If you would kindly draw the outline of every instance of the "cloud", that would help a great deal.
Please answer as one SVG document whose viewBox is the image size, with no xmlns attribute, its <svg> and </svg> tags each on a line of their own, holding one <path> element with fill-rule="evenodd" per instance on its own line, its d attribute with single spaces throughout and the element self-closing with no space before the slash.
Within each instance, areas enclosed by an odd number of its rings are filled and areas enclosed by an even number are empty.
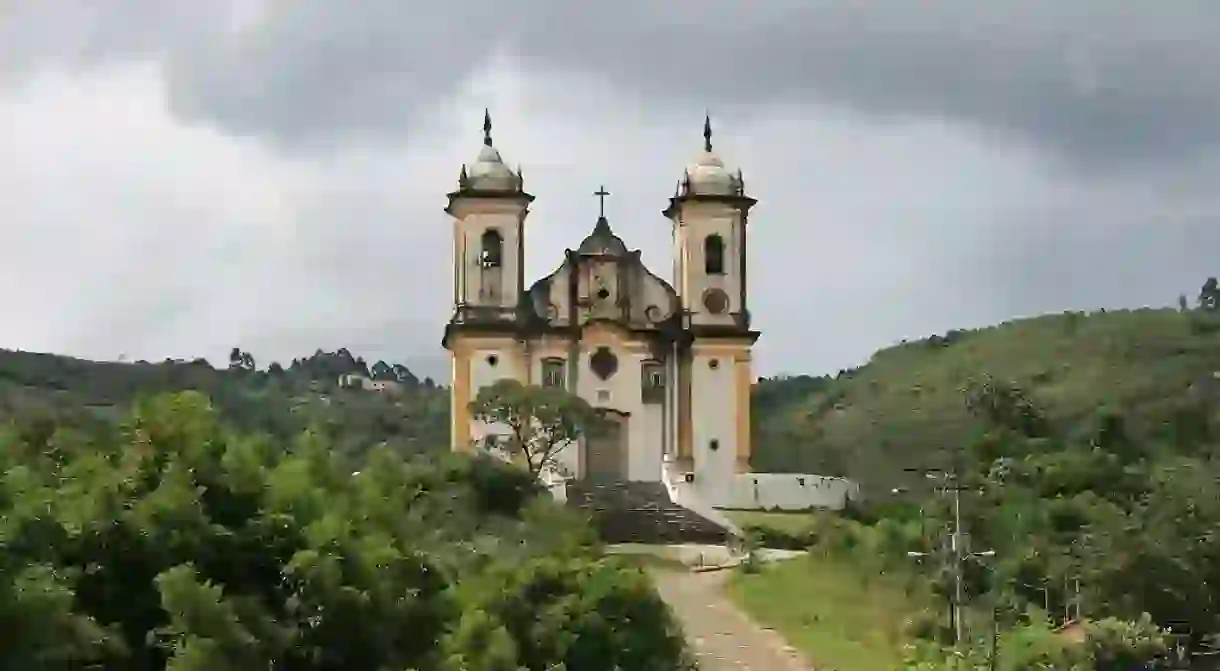
<svg viewBox="0 0 1220 671">
<path fill-rule="evenodd" d="M 28 64 L 39 55 L 78 62 L 119 53 L 164 53 L 175 112 L 191 118 L 208 119 L 236 133 L 271 137 L 285 146 L 312 147 L 359 139 L 376 142 L 403 133 L 433 100 L 449 95 L 500 49 L 513 51 L 526 68 L 602 78 L 617 89 L 636 91 L 650 106 L 711 106 L 722 114 L 752 115 L 760 107 L 786 102 L 819 103 L 882 119 L 946 121 L 1032 144 L 1091 167 L 1192 156 L 1214 147 L 1220 136 L 1220 71 L 1210 65 L 1220 59 L 1220 25 L 1206 0 L 1182 0 L 1171 5 L 1084 0 L 1068 5 L 1050 0 L 987 2 L 948 0 L 932 3 L 847 3 L 830 0 L 786 0 L 754 4 L 725 0 L 667 4 L 634 0 L 576 7 L 556 0 L 534 0 L 511 7 L 481 0 L 422 6 L 385 0 L 341 4 L 327 0 L 269 0 L 263 3 L 95 2 L 59 0 L 32 4 L 9 20 L 5 37 L 17 36 L 10 60 Z M 239 23 L 233 7 L 262 7 Z"/>
<path fill-rule="evenodd" d="M 951 17 L 936 3 L 917 17 L 862 8 L 854 18 L 826 3 L 770 3 L 746 15 L 716 0 L 692 8 L 627 2 L 575 11 L 545 0 L 513 12 L 485 12 L 477 3 L 399 14 L 398 4 L 271 3 L 239 16 L 223 3 L 147 4 L 148 15 L 90 3 L 47 0 L 0 22 L 0 42 L 18 45 L 0 55 L 0 200 L 7 233 L 0 297 L 11 318 L 0 329 L 0 345 L 104 358 L 223 357 L 238 344 L 265 362 L 338 347 L 406 362 L 428 375 L 448 377 L 438 337 L 450 311 L 449 224 L 440 210 L 462 164 L 478 150 L 483 107 L 494 109 L 496 143 L 510 162 L 521 162 L 536 202 L 528 222 L 527 276 L 545 275 L 593 226 L 596 185 L 609 186 L 608 214 L 616 231 L 663 277 L 671 271 L 669 222 L 658 215 L 685 163 L 699 147 L 703 106 L 715 109 L 717 150 L 742 168 L 759 205 L 751 224 L 751 308 L 761 330 L 757 372 L 834 372 L 897 340 L 1054 310 L 1169 304 L 1213 274 L 1220 218 L 1210 96 L 1220 88 L 1199 87 L 1195 106 L 1182 105 L 1178 79 L 1206 80 L 1204 70 L 1164 66 L 1207 45 L 1168 46 L 1144 64 L 1065 83 L 1051 47 L 1097 29 L 1087 56 L 1099 64 L 1119 52 L 1117 10 L 1062 9 L 1055 24 L 1040 3 L 1024 3 L 1026 16 L 1001 16 L 977 2 Z M 1193 28 L 1170 23 L 1195 5 L 1179 3 L 1144 21 L 1144 45 Z M 1116 93 L 1143 69 L 1163 75 L 1149 86 Z M 1127 119 L 1116 126 L 1096 127 L 1099 113 Z M 976 82 L 956 90 L 969 64 Z M 984 31 L 987 17 L 1010 32 Z M 1199 116 L 1170 131 L 1156 126 Z"/>
</svg>

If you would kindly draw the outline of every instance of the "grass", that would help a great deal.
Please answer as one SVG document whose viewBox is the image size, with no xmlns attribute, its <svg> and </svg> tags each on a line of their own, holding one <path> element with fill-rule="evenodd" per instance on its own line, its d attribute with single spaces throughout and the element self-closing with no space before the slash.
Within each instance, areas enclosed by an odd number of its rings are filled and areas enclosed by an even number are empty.
<svg viewBox="0 0 1220 671">
<path fill-rule="evenodd" d="M 772 529 L 778 532 L 794 536 L 799 536 L 811 532 L 817 523 L 814 514 L 806 512 L 731 511 L 725 511 L 731 520 L 741 528 L 745 529 L 755 527 Z"/>
<path fill-rule="evenodd" d="M 738 572 L 729 583 L 728 592 L 731 598 L 756 621 L 781 633 L 789 643 L 804 653 L 818 669 L 854 671 L 891 671 L 903 666 L 904 622 L 922 611 L 928 600 L 908 591 L 898 578 L 871 573 L 854 562 L 822 554 L 811 554 L 806 557 L 764 565 L 756 575 Z"/>
</svg>

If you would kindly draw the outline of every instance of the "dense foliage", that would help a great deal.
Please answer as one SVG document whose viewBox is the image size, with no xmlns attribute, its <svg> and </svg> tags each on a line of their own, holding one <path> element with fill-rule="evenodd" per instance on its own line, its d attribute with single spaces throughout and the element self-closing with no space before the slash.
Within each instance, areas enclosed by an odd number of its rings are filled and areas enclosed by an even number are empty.
<svg viewBox="0 0 1220 671">
<path fill-rule="evenodd" d="M 1169 633 L 1188 648 L 1200 650 L 1215 640 L 1220 628 L 1220 456 L 1211 442 L 1155 441 L 1133 437 L 1122 414 L 1104 409 L 1082 422 L 1058 423 L 1015 384 L 984 378 L 964 390 L 964 403 L 980 425 L 979 437 L 949 457 L 958 464 L 957 477 L 940 482 L 959 490 L 961 515 L 968 542 L 963 574 L 973 607 L 994 613 L 1003 632 L 999 647 L 1001 658 L 1044 655 L 1052 668 L 1125 669 L 1135 661 L 1165 652 Z M 913 566 L 908 552 L 924 553 L 922 569 L 947 601 L 952 593 L 952 555 L 946 542 L 954 517 L 953 496 L 920 490 L 914 499 L 872 510 L 861 544 L 892 567 Z M 1089 646 L 1067 646 L 1049 627 L 1076 618 L 1085 620 Z M 973 632 L 969 642 L 979 656 L 987 649 L 988 626 Z M 931 638 L 944 640 L 948 632 L 934 625 Z M 1000 668 L 1035 668 L 1037 659 L 1030 657 L 1026 666 Z"/>
<path fill-rule="evenodd" d="M 114 427 L 136 395 L 195 390 L 207 395 L 229 423 L 244 431 L 271 435 L 281 441 L 291 440 L 309 427 L 322 434 L 337 453 L 357 454 L 384 441 L 403 454 L 442 449 L 448 445 L 448 393 L 428 379 L 421 381 L 404 366 L 380 361 L 370 365 L 344 348 L 293 360 L 286 368 L 275 362 L 260 370 L 251 354 L 234 347 L 227 370 L 214 368 L 206 360 L 122 363 L 88 361 L 57 355 L 0 350 L 0 422 L 12 419 L 34 434 L 45 431 L 39 426 L 68 423 L 94 432 Z M 340 384 L 340 377 L 353 374 L 395 384 L 389 392 L 376 391 Z"/>
<path fill-rule="evenodd" d="M 1082 424 L 1103 407 L 1123 417 L 1126 430 L 1142 443 L 1201 444 L 1220 437 L 1220 379 L 1220 313 L 1200 308 L 1186 311 L 1152 309 L 1052 315 L 1014 321 L 981 330 L 956 331 L 879 351 L 862 368 L 842 371 L 835 377 L 785 377 L 763 380 L 754 388 L 754 469 L 762 471 L 812 472 L 857 477 L 869 493 L 878 494 L 907 483 L 902 468 L 944 465 L 945 449 L 974 440 L 979 426 L 962 399 L 962 389 L 972 381 L 989 376 L 1020 386 L 1047 414 L 1047 420 L 1061 426 Z"/>
<path fill-rule="evenodd" d="M 671 670 L 686 664 L 680 634 L 642 572 L 601 556 L 585 526 L 537 494 L 529 475 L 488 460 L 448 455 L 409 460 L 384 445 L 361 456 L 335 454 L 324 435 L 307 431 L 287 446 L 267 437 L 241 434 L 225 428 L 203 394 L 189 392 L 141 400 L 115 433 L 53 424 L 37 435 L 9 428 L 0 443 L 0 667 L 19 669 L 359 669 L 405 671 L 612 669 Z"/>
</svg>

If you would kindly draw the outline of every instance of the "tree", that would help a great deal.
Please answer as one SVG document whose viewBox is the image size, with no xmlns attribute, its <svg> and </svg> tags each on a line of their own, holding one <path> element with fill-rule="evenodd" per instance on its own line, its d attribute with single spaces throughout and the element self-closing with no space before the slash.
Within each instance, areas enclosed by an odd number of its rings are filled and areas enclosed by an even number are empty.
<svg viewBox="0 0 1220 671">
<path fill-rule="evenodd" d="M 577 440 L 593 425 L 599 421 L 596 411 L 585 401 L 561 388 L 524 385 L 514 380 L 505 379 L 482 389 L 470 406 L 474 418 L 489 424 L 504 426 L 509 432 L 506 448 L 511 455 L 522 457 L 530 474 L 536 477 L 544 467 L 553 465 L 560 451 L 569 444 Z"/>
<path fill-rule="evenodd" d="M 1198 300 L 1199 306 L 1202 310 L 1212 312 L 1220 310 L 1220 285 L 1216 277 L 1209 277 L 1201 288 Z"/>
<path fill-rule="evenodd" d="M 389 364 L 382 360 L 378 360 L 371 368 L 371 377 L 375 380 L 389 380 L 394 378 L 393 373 Z"/>
<path fill-rule="evenodd" d="M 529 474 L 494 459 L 446 453 L 431 459 L 407 460 L 387 448 L 376 448 L 360 459 L 345 458 L 318 432 L 308 432 L 289 445 L 231 432 L 202 393 L 144 397 L 124 422 L 122 436 L 86 435 L 80 445 L 59 426 L 46 437 L 0 432 L 0 668 L 42 670 L 91 668 L 142 671 L 201 671 L 213 669 L 417 669 L 424 671 L 555 669 L 659 671 L 684 668 L 681 636 L 645 574 L 613 558 L 602 558 L 584 521 L 539 493 Z"/>
<path fill-rule="evenodd" d="M 405 365 L 399 364 L 393 364 L 392 371 L 393 378 L 400 383 L 411 385 L 418 384 L 418 379 Z"/>
<path fill-rule="evenodd" d="M 250 371 L 255 370 L 256 366 L 253 356 L 248 352 L 244 351 L 237 347 L 233 347 L 229 356 L 229 370 Z"/>
</svg>

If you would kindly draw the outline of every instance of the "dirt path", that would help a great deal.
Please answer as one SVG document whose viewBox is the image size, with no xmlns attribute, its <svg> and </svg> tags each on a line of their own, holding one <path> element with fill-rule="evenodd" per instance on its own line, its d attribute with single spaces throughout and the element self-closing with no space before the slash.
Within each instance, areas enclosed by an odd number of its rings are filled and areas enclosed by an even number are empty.
<svg viewBox="0 0 1220 671">
<path fill-rule="evenodd" d="M 761 628 L 736 608 L 723 593 L 723 584 L 730 572 L 724 571 L 693 573 L 677 570 L 658 569 L 651 571 L 659 592 L 678 617 L 699 663 L 700 671 L 813 671 L 811 667 L 773 631 Z"/>
</svg>

